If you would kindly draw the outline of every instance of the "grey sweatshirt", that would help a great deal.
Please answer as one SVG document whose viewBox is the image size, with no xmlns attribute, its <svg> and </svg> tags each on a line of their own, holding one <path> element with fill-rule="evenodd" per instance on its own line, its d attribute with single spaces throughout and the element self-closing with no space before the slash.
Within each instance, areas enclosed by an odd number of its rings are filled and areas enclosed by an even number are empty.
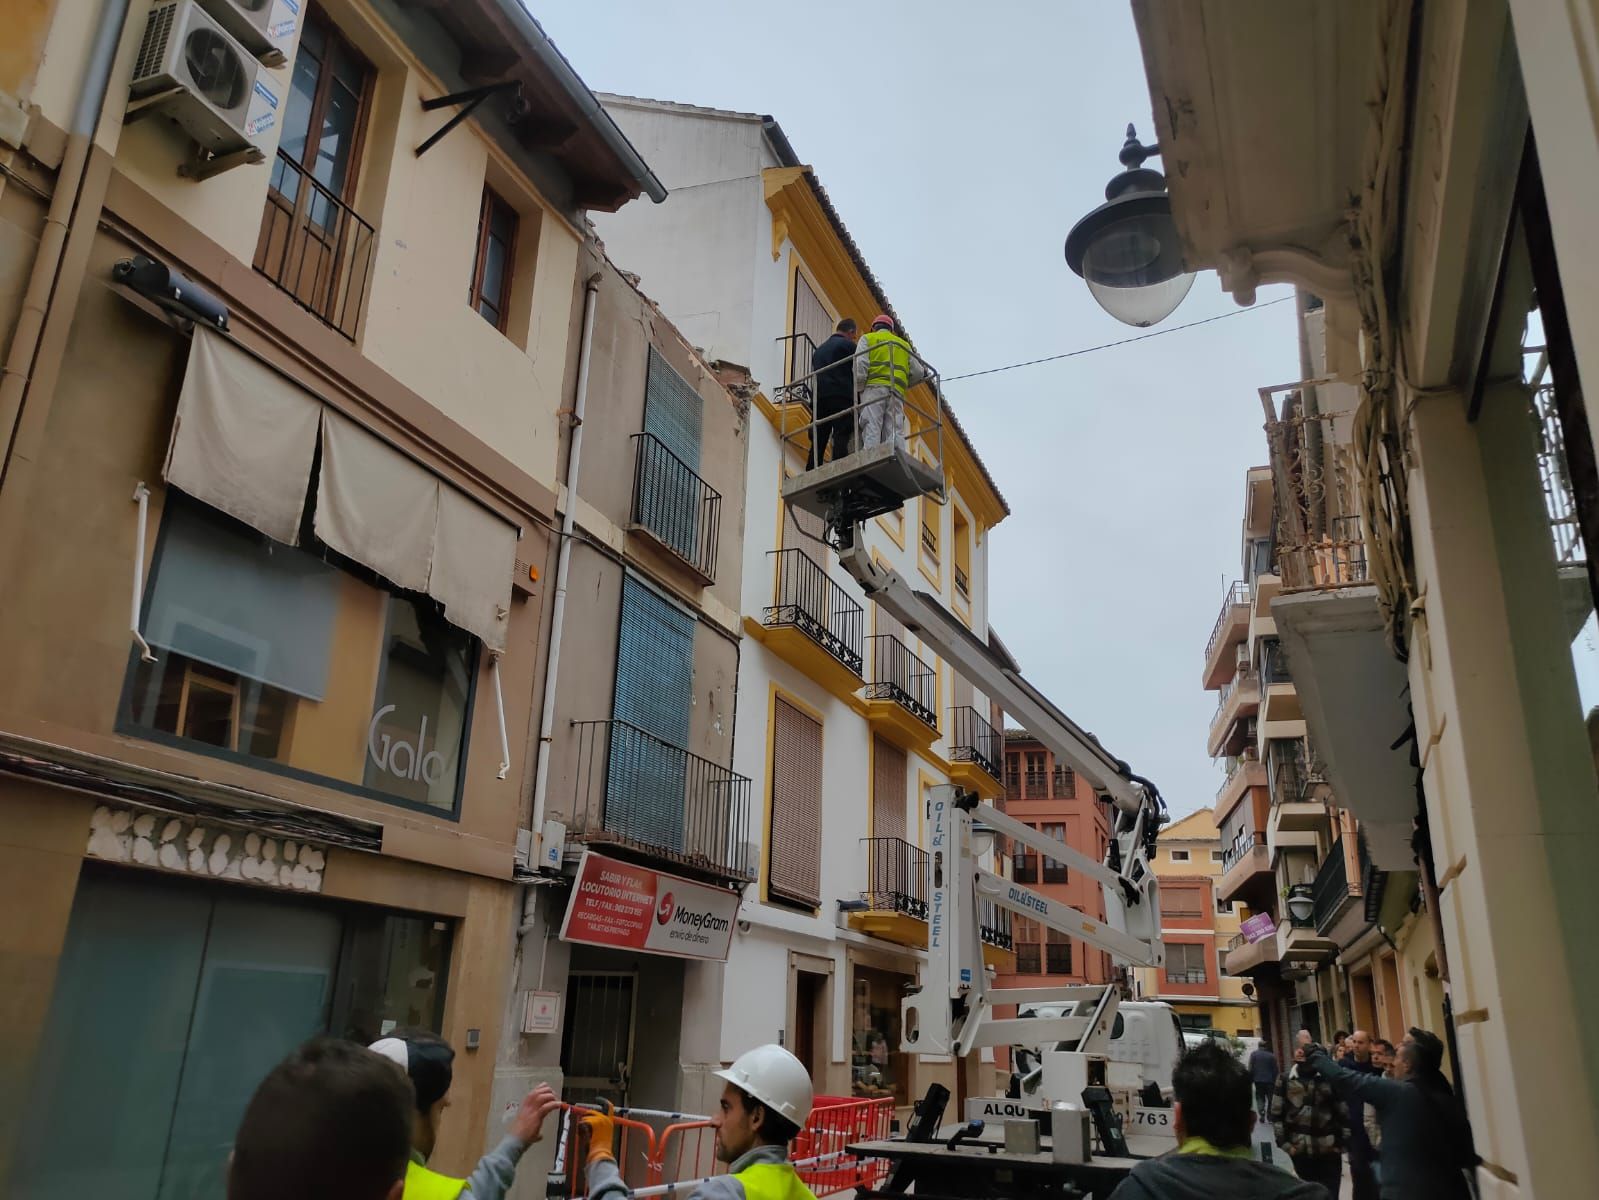
<svg viewBox="0 0 1599 1200">
<path fill-rule="evenodd" d="M 689 1193 L 688 1200 L 747 1200 L 743 1184 L 734 1176 L 748 1167 L 760 1163 L 783 1163 L 787 1161 L 786 1147 L 768 1144 L 758 1146 L 742 1155 L 730 1165 L 727 1174 L 704 1179 Z M 588 1200 L 604 1200 L 608 1197 L 625 1197 L 630 1189 L 622 1179 L 616 1163 L 609 1159 L 601 1159 L 589 1165 L 587 1174 L 589 1186 Z"/>
</svg>

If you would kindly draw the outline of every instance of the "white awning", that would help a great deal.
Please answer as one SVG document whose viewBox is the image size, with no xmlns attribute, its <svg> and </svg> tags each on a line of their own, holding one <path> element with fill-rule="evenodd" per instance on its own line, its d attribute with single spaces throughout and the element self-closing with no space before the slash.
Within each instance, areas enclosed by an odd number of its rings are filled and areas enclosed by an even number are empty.
<svg viewBox="0 0 1599 1200">
<path fill-rule="evenodd" d="M 403 589 L 423 593 L 441 602 L 449 622 L 479 637 L 491 651 L 505 648 L 518 533 L 514 527 L 369 430 L 336 411 L 222 335 L 196 327 L 164 474 L 168 483 L 285 544 L 296 545 L 318 437 L 322 452 L 316 487 L 314 530 L 318 540 Z"/>
</svg>

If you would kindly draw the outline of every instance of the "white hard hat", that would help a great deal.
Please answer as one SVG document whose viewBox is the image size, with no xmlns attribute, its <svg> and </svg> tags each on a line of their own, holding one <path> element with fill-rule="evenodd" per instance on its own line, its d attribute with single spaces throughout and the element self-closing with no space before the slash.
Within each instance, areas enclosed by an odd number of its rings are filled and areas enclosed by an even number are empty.
<svg viewBox="0 0 1599 1200">
<path fill-rule="evenodd" d="M 729 1068 L 716 1072 L 716 1076 L 735 1086 L 797 1126 L 803 1127 L 811 1112 L 814 1096 L 812 1082 L 805 1068 L 793 1054 L 777 1044 L 767 1044 L 750 1050 L 739 1056 Z"/>
</svg>

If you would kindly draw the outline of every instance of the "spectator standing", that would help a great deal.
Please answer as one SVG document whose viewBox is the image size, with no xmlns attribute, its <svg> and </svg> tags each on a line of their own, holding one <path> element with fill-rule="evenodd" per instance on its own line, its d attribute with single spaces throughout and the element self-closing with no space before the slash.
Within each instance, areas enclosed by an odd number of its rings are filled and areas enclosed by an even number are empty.
<svg viewBox="0 0 1599 1200">
<path fill-rule="evenodd" d="M 1364 1108 L 1364 1130 L 1371 1149 L 1371 1168 L 1380 1193 L 1381 1183 L 1381 1130 L 1376 1110 L 1368 1103 Z M 1372 1060 L 1384 1077 L 1392 1078 L 1395 1053 L 1395 1048 L 1391 1042 L 1380 1038 L 1373 1041 Z"/>
<path fill-rule="evenodd" d="M 1472 1200 L 1471 1174 L 1480 1160 L 1475 1151 L 1471 1128 L 1463 1107 L 1441 1070 L 1444 1046 L 1435 1034 L 1414 1028 L 1395 1054 L 1392 1078 L 1351 1069 L 1333 1061 L 1322 1048 L 1313 1045 L 1304 1030 L 1298 1037 L 1306 1049 L 1306 1065 L 1327 1079 L 1341 1098 L 1368 1103 L 1375 1109 L 1380 1123 L 1383 1164 L 1380 1194 L 1383 1200 Z"/>
<path fill-rule="evenodd" d="M 1338 1195 L 1342 1177 L 1342 1152 L 1347 1139 L 1347 1111 L 1329 1083 L 1305 1068 L 1303 1049 L 1296 1049 L 1293 1063 L 1277 1084 L 1271 1102 L 1270 1114 L 1276 1143 L 1288 1153 L 1300 1178 L 1322 1184 L 1334 1198 Z"/>
<path fill-rule="evenodd" d="M 1249 1056 L 1248 1066 L 1255 1093 L 1257 1115 L 1263 1119 L 1268 1115 L 1273 1090 L 1279 1074 L 1277 1057 L 1263 1041 Z"/>
<path fill-rule="evenodd" d="M 1353 1200 L 1376 1200 L 1379 1194 L 1374 1167 L 1373 1149 L 1365 1133 L 1364 1105 L 1361 1099 L 1351 1099 L 1348 1105 L 1348 1123 L 1349 1129 L 1348 1150 Z M 1338 1061 L 1345 1069 L 1361 1074 L 1381 1076 L 1381 1070 L 1372 1060 L 1372 1041 L 1368 1031 L 1356 1029 L 1345 1042 L 1346 1052 Z"/>
<path fill-rule="evenodd" d="M 856 320 L 846 317 L 838 322 L 835 332 L 813 351 L 810 368 L 815 372 L 813 385 L 816 402 L 815 414 L 817 427 L 810 455 L 809 467 L 813 469 L 826 461 L 826 448 L 831 442 L 833 461 L 846 456 L 851 452 L 855 432 L 853 359 L 859 334 Z"/>
<path fill-rule="evenodd" d="M 1250 1200 L 1336 1200 L 1321 1186 L 1255 1160 L 1250 1137 L 1255 1123 L 1250 1076 L 1247 1068 L 1222 1046 L 1208 1039 L 1185 1054 L 1173 1070 L 1173 1117 L 1178 1143 L 1177 1151 L 1137 1163 L 1111 1194 L 1110 1200 L 1197 1200 L 1202 1197 L 1243 1198 Z"/>
</svg>

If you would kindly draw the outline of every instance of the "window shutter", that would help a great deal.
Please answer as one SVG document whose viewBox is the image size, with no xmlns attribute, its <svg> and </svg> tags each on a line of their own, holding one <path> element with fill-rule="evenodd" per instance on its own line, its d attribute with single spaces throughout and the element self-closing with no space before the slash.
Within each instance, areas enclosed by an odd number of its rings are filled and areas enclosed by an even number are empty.
<svg viewBox="0 0 1599 1200">
<path fill-rule="evenodd" d="M 703 402 L 699 394 L 666 360 L 655 348 L 650 347 L 647 373 L 644 431 L 656 437 L 692 470 L 697 472 L 700 464 Z"/>
<path fill-rule="evenodd" d="M 608 760 L 605 829 L 671 850 L 682 850 L 686 785 L 686 754 L 692 701 L 694 620 L 630 573 L 624 578 L 613 708 L 613 724 Z"/>
<path fill-rule="evenodd" d="M 873 770 L 871 834 L 875 837 L 892 837 L 905 839 L 907 831 L 906 808 L 907 757 L 905 751 L 880 738 L 873 738 Z"/>
<path fill-rule="evenodd" d="M 822 724 L 778 697 L 774 705 L 768 890 L 771 896 L 814 907 L 820 903 L 820 846 L 822 742 Z"/>
</svg>

